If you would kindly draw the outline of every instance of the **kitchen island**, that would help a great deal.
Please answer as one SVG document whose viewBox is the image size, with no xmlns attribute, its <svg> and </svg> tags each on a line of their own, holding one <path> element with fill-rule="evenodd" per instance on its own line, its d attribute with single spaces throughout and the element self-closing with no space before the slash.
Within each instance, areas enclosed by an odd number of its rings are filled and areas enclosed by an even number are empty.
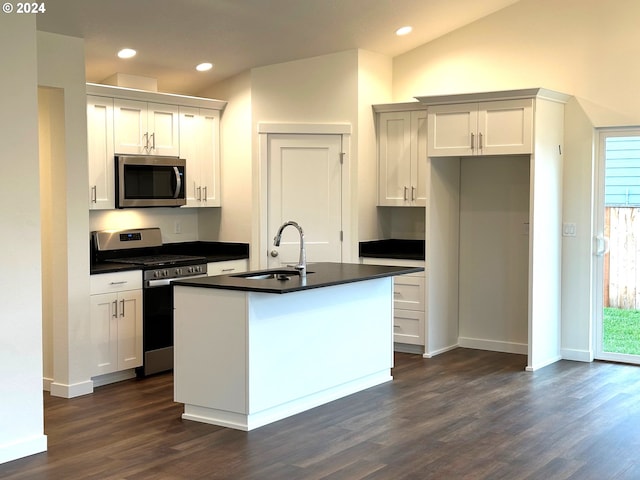
<svg viewBox="0 0 640 480">
<path fill-rule="evenodd" d="M 393 276 L 421 271 L 422 267 L 398 267 L 360 264 L 310 263 L 305 279 L 296 270 L 283 270 L 278 274 L 262 271 L 202 278 L 174 282 L 174 399 L 185 405 L 182 418 L 243 430 L 256 428 L 390 380 L 393 363 Z"/>
</svg>

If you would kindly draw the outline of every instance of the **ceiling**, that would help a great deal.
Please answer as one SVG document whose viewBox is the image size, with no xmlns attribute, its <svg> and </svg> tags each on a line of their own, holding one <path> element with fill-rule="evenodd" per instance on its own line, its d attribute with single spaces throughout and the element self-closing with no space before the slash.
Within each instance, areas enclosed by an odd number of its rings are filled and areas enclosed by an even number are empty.
<svg viewBox="0 0 640 480">
<path fill-rule="evenodd" d="M 98 83 L 117 72 L 156 78 L 159 91 L 195 95 L 214 83 L 252 68 L 358 48 L 391 56 L 396 56 L 512 4 L 520 0 L 177 0 L 57 0 L 46 4 L 47 12 L 36 16 L 38 30 L 85 38 L 86 81 Z M 132 60 L 117 59 L 116 52 L 125 47 L 135 48 L 139 53 Z M 413 33 L 404 37 L 394 36 L 394 30 L 405 25 L 413 25 Z M 209 72 L 195 72 L 195 65 L 206 61 L 216 65 Z"/>
</svg>

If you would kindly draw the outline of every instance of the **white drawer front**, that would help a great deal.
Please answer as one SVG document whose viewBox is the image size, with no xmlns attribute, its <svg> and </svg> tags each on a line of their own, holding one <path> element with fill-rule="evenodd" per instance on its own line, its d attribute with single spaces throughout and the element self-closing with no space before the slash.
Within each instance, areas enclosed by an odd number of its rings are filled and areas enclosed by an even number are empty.
<svg viewBox="0 0 640 480">
<path fill-rule="evenodd" d="M 248 259 L 242 259 L 238 260 L 234 260 L 215 262 L 209 262 L 207 266 L 207 275 L 210 276 L 230 274 L 235 273 L 239 273 L 247 271 L 249 267 L 249 263 Z"/>
<path fill-rule="evenodd" d="M 131 290 L 142 289 L 142 270 L 131 270 L 131 271 L 108 273 L 90 275 L 90 295 Z"/>
<path fill-rule="evenodd" d="M 424 277 L 418 277 L 410 275 L 394 276 L 394 308 L 422 311 L 425 311 L 425 282 Z"/>
<path fill-rule="evenodd" d="M 424 312 L 413 311 L 409 310 L 395 310 L 394 315 L 394 342 L 401 343 L 419 345 L 424 345 L 424 322 L 425 316 Z"/>
</svg>

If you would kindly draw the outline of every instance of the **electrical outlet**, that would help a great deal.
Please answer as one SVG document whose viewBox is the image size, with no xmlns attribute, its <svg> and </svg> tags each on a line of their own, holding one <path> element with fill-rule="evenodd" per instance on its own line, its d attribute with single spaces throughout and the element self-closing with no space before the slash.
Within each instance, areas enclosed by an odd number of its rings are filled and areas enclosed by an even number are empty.
<svg viewBox="0 0 640 480">
<path fill-rule="evenodd" d="M 181 234 L 182 232 L 181 222 L 179 221 L 175 221 L 174 228 L 174 233 L 177 234 Z"/>
<path fill-rule="evenodd" d="M 576 235 L 576 224 L 574 223 L 563 223 L 562 228 L 562 235 L 566 237 L 575 237 Z"/>
</svg>

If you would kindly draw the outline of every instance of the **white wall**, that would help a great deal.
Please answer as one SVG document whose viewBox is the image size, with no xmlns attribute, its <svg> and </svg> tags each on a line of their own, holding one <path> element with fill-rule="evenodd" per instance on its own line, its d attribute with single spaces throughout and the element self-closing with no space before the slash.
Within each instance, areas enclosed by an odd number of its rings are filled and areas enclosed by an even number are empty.
<svg viewBox="0 0 640 480">
<path fill-rule="evenodd" d="M 50 386 L 52 395 L 70 397 L 92 392 L 93 385 L 90 379 L 90 364 L 87 360 L 91 354 L 89 321 L 89 288 L 87 279 L 89 270 L 89 215 L 87 205 L 87 177 L 86 94 L 85 89 L 84 44 L 82 39 L 41 32 L 37 32 L 38 66 L 37 76 L 39 85 L 60 90 L 63 100 L 63 111 L 58 113 L 60 119 L 64 119 L 64 126 L 55 126 L 58 134 L 64 135 L 64 139 L 56 139 L 57 151 L 53 157 L 55 176 L 52 195 L 56 203 L 53 221 L 52 239 L 43 235 L 42 242 L 50 244 L 54 257 L 53 270 L 53 378 Z"/>
<path fill-rule="evenodd" d="M 26 15 L 0 15 L 0 56 L 4 73 L 0 78 L 0 142 L 2 146 L 4 187 L 0 191 L 0 219 L 3 234 L 0 239 L 0 258 L 3 271 L 11 272 L 10 281 L 5 277 L 4 288 L 0 289 L 0 303 L 4 312 L 0 317 L 0 419 L 0 463 L 46 450 L 43 420 L 42 363 L 41 240 L 38 143 L 37 68 L 37 54 L 35 17 Z"/>
<path fill-rule="evenodd" d="M 203 215 L 208 212 L 201 212 L 199 224 L 199 239 L 251 243 L 252 201 L 251 151 L 252 134 L 251 103 L 251 77 L 248 71 L 218 84 L 211 88 L 199 93 L 200 96 L 225 99 L 228 103 L 221 116 L 221 200 L 223 207 L 210 215 Z"/>
<path fill-rule="evenodd" d="M 357 175 L 352 194 L 352 204 L 357 205 L 358 213 L 352 226 L 352 231 L 357 234 L 352 245 L 352 258 L 356 260 L 358 256 L 357 247 L 359 241 L 373 240 L 382 238 L 376 205 L 378 196 L 377 173 L 377 149 L 375 116 L 372 110 L 372 105 L 391 102 L 392 72 L 392 61 L 390 57 L 366 51 L 360 49 L 358 57 L 358 120 L 354 135 L 358 153 L 358 163 L 354 162 L 352 171 Z M 424 220 L 424 209 L 419 209 L 422 213 Z"/>
<path fill-rule="evenodd" d="M 522 0 L 512 6 L 394 59 L 393 97 L 395 102 L 407 101 L 417 95 L 427 95 L 504 90 L 535 87 L 543 87 L 569 94 L 576 98 L 567 105 L 563 185 L 563 221 L 577 223 L 577 237 L 563 239 L 562 322 L 562 347 L 564 358 L 587 359 L 592 355 L 591 332 L 591 299 L 590 295 L 591 247 L 592 144 L 593 126 L 626 125 L 640 125 L 640 96 L 635 94 L 640 78 L 640 64 L 634 61 L 640 41 L 640 31 L 637 27 L 637 20 L 640 16 L 640 3 L 634 0 L 615 0 L 604 2 L 597 0 Z"/>
</svg>

